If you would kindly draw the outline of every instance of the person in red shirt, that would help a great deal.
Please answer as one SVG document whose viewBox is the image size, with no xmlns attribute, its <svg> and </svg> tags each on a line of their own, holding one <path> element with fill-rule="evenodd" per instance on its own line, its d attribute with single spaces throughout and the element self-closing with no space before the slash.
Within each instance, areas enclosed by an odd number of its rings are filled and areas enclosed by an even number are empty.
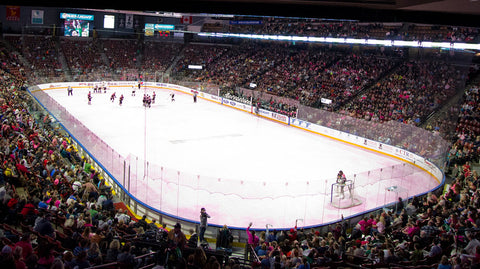
<svg viewBox="0 0 480 269">
<path fill-rule="evenodd" d="M 14 210 L 16 206 L 18 203 L 18 194 L 15 193 L 12 198 L 8 201 L 7 205 L 10 210 Z"/>
<path fill-rule="evenodd" d="M 295 228 L 291 228 L 289 232 L 288 237 L 289 241 L 293 243 L 296 239 L 297 241 L 297 228 L 295 225 Z"/>
<path fill-rule="evenodd" d="M 38 211 L 33 203 L 29 202 L 27 202 L 22 209 L 20 213 L 25 217 L 30 214 L 38 214 Z"/>
<path fill-rule="evenodd" d="M 25 259 L 33 253 L 33 248 L 31 242 L 31 237 L 30 233 L 24 233 L 22 236 L 21 240 L 16 243 L 15 246 L 16 248 L 17 246 L 22 248 L 22 253 L 23 259 Z"/>
</svg>

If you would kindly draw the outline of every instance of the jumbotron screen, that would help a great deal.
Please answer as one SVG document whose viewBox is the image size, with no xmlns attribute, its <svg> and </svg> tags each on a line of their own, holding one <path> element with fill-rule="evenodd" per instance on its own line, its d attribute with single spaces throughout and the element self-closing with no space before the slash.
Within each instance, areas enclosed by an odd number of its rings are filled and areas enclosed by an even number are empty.
<svg viewBox="0 0 480 269">
<path fill-rule="evenodd" d="M 159 36 L 163 36 L 167 37 L 170 36 L 171 30 L 172 32 L 175 28 L 175 26 L 174 25 L 162 24 L 157 24 L 145 23 L 145 36 L 154 36 L 156 31 L 159 35 Z"/>
<path fill-rule="evenodd" d="M 60 13 L 60 18 L 65 20 L 64 23 L 64 36 L 70 36 L 87 37 L 89 36 L 90 24 L 93 21 L 94 17 L 93 15 L 84 14 L 66 13 Z"/>
<path fill-rule="evenodd" d="M 65 28 L 64 32 L 64 36 L 74 36 L 85 37 L 89 37 L 89 28 L 90 24 L 89 21 L 80 20 L 76 19 L 66 19 L 64 24 Z"/>
</svg>

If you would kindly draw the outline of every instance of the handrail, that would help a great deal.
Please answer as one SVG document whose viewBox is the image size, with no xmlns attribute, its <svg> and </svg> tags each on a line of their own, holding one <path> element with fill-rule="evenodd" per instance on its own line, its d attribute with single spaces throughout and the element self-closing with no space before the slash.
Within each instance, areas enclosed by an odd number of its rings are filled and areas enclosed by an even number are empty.
<svg viewBox="0 0 480 269">
<path fill-rule="evenodd" d="M 105 264 L 98 265 L 90 267 L 87 268 L 89 269 L 95 269 L 108 267 L 113 266 L 117 266 L 120 264 L 117 260 L 116 262 L 113 262 Z M 138 256 L 137 256 L 133 259 L 136 260 L 149 256 L 157 254 L 159 252 L 150 252 L 152 253 L 148 253 Z M 148 264 L 141 268 L 146 268 L 152 265 L 153 264 Z"/>
<path fill-rule="evenodd" d="M 255 250 L 252 245 L 249 245 L 249 246 L 251 249 L 252 254 L 253 252 L 254 262 L 260 262 L 260 259 L 255 251 Z"/>
<path fill-rule="evenodd" d="M 91 267 L 86 268 L 88 269 L 93 269 L 102 268 L 110 266 L 115 266 L 119 264 L 118 262 L 112 262 L 110 263 L 98 265 Z"/>
</svg>

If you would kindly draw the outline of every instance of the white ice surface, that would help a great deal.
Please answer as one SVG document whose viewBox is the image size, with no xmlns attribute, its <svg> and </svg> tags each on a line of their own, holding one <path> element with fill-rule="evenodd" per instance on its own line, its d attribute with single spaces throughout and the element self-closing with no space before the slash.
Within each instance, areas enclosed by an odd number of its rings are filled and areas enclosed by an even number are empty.
<svg viewBox="0 0 480 269">
<path fill-rule="evenodd" d="M 137 90 L 136 96 L 131 96 L 131 88 L 116 88 L 104 93 L 92 93 L 93 98 L 91 106 L 87 101 L 87 89 L 74 89 L 74 96 L 68 96 L 65 89 L 45 91 L 121 155 L 125 157 L 132 154 L 152 164 L 202 178 L 223 179 L 242 182 L 242 186 L 248 186 L 248 182 L 256 182 L 273 189 L 281 196 L 286 186 L 302 185 L 329 180 L 326 188 L 323 184 L 321 193 L 329 192 L 329 187 L 339 170 L 343 170 L 348 176 L 400 164 L 400 160 L 392 158 L 262 118 L 201 99 L 195 104 L 191 96 L 176 92 L 174 103 L 170 99 L 168 90 L 156 90 L 156 103 L 146 110 L 142 105 L 143 90 Z M 329 197 L 303 197 L 301 201 L 282 199 L 275 200 L 265 199 L 253 201 L 243 198 L 200 192 L 176 198 L 175 205 L 168 207 L 166 201 L 174 198 L 161 198 L 157 202 L 150 193 L 157 183 L 148 182 L 143 191 L 145 202 L 170 214 L 197 221 L 199 208 L 203 206 L 208 207 L 212 218 L 209 222 L 221 225 L 227 223 L 232 226 L 246 226 L 251 219 L 258 219 L 257 224 L 269 223 L 279 227 L 290 227 L 297 217 L 304 219 L 305 225 L 313 225 L 338 219 L 340 214 L 348 215 L 358 213 L 352 209 L 342 212 L 328 207 Z M 386 199 L 383 188 L 390 183 L 384 183 L 380 187 L 374 186 L 374 193 L 368 190 L 364 197 L 375 194 L 382 196 L 376 199 L 382 201 Z M 261 189 L 248 187 L 241 190 L 249 189 L 255 197 Z M 180 205 L 179 200 L 191 200 L 191 207 Z M 259 203 L 263 205 L 258 215 L 251 213 Z M 423 184 L 421 190 L 435 186 L 436 182 L 430 178 L 434 183 Z M 225 193 L 235 192 L 235 187 L 226 186 Z M 118 98 L 122 93 L 125 97 L 123 105 L 119 105 Z M 368 209 L 369 202 L 365 201 L 359 211 Z M 109 96 L 116 91 L 116 100 L 112 103 Z M 290 208 L 288 203 L 295 203 L 299 206 Z"/>
</svg>

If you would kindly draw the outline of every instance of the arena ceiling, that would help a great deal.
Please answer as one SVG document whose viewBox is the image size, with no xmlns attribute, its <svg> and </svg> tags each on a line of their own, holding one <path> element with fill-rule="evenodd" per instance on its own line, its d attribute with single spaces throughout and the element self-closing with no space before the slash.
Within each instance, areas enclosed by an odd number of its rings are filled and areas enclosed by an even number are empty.
<svg viewBox="0 0 480 269">
<path fill-rule="evenodd" d="M 79 1 L 68 1 L 54 0 L 45 2 L 18 0 L 12 2 L 12 5 L 47 6 L 125 10 L 146 11 L 160 11 L 190 13 L 203 13 L 274 16 L 322 18 L 331 19 L 349 19 L 369 22 L 373 21 L 382 22 L 406 22 L 480 27 L 480 0 L 169 0 L 165 1 L 161 0 L 153 1 L 147 0 L 135 2 L 127 1 L 105 2 L 89 0 Z"/>
</svg>

